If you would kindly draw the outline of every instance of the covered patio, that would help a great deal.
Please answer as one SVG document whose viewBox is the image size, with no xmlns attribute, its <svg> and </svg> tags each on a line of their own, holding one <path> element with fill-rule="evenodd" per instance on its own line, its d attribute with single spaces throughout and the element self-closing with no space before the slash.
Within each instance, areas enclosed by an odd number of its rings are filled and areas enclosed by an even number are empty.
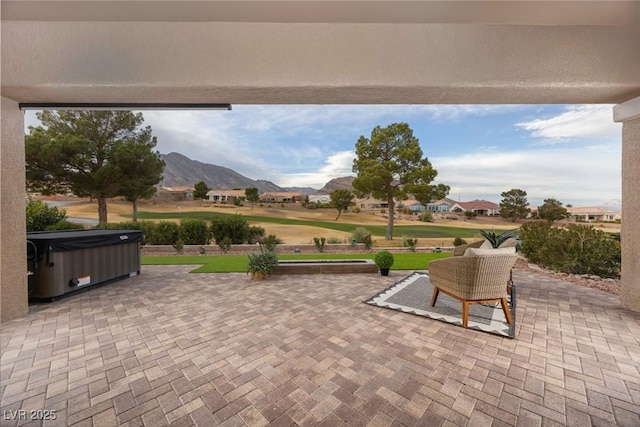
<svg viewBox="0 0 640 427">
<path fill-rule="evenodd" d="M 2 1 L 2 82 L 0 188 L 1 275 L 0 306 L 2 425 L 149 426 L 170 425 L 429 425 L 509 426 L 513 425 L 636 426 L 640 425 L 640 194 L 636 188 L 640 178 L 640 3 L 633 1 L 378 1 L 142 1 Z M 144 267 L 143 275 L 41 307 L 28 307 L 26 267 L 24 117 L 19 105 L 28 103 L 266 104 L 504 104 L 595 103 L 616 104 L 611 118 L 622 123 L 622 298 L 520 270 L 515 276 L 519 288 L 516 341 L 361 303 L 401 276 L 351 276 L 348 284 L 333 276 L 282 276 L 257 284 L 244 275 L 189 275 L 187 267 Z M 28 420 L 32 410 L 55 411 L 56 420 Z"/>
<path fill-rule="evenodd" d="M 411 272 L 393 271 L 389 277 L 367 274 L 350 276 L 348 282 L 340 275 L 277 276 L 257 283 L 243 274 L 188 274 L 189 266 L 144 266 L 142 275 L 48 304 L 33 306 L 26 317 L 1 324 L 2 350 L 1 367 L 3 426 L 41 424 L 7 419 L 21 410 L 54 410 L 57 419 L 43 422 L 44 426 L 161 426 L 261 425 L 482 426 L 639 426 L 640 422 L 640 316 L 622 307 L 617 296 L 522 270 L 515 270 L 514 279 L 518 289 L 516 340 L 512 340 L 362 303 L 366 299 Z"/>
</svg>

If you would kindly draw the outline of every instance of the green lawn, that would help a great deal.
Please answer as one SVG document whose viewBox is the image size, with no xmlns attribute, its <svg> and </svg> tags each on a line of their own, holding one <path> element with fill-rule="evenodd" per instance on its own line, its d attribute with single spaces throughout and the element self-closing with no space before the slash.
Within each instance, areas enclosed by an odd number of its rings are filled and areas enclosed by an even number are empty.
<svg viewBox="0 0 640 427">
<path fill-rule="evenodd" d="M 195 273 L 209 273 L 246 272 L 247 266 L 247 255 L 218 255 L 216 256 L 142 256 L 142 265 L 202 265 L 191 272 Z M 395 260 L 392 270 L 423 270 L 427 268 L 428 264 L 431 260 L 449 257 L 452 254 L 446 253 L 394 253 Z M 309 254 L 287 255 L 279 255 L 279 259 L 286 260 L 309 259 L 373 259 L 376 252 L 363 254 L 354 253 L 346 254 Z"/>
<path fill-rule="evenodd" d="M 449 238 L 456 237 L 467 238 L 480 237 L 477 229 L 440 226 L 436 226 L 425 223 L 421 223 L 416 225 L 398 225 L 394 226 L 394 233 L 397 237 L 405 235 L 412 238 Z M 374 225 L 363 225 L 359 224 L 327 221 L 315 221 L 252 215 L 242 215 L 243 218 L 250 222 L 263 222 L 290 225 L 312 226 L 351 233 L 358 227 L 363 227 L 369 230 L 373 235 L 382 236 L 386 235 L 386 226 Z M 137 215 L 140 220 L 159 220 L 189 218 L 197 218 L 207 220 L 211 220 L 216 217 L 235 215 L 235 214 L 216 213 L 193 211 L 184 212 L 156 213 L 142 212 Z M 485 231 L 492 231 L 489 228 Z"/>
</svg>

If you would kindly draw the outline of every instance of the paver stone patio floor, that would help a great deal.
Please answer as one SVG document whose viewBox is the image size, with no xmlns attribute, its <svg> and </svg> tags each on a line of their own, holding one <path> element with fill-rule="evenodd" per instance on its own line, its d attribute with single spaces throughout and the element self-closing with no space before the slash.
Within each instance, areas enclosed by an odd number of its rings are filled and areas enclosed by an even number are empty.
<svg viewBox="0 0 640 427">
<path fill-rule="evenodd" d="M 362 301 L 411 273 L 393 270 L 388 278 L 370 274 L 277 276 L 264 281 L 252 281 L 246 274 L 188 274 L 189 266 L 144 266 L 142 275 L 47 304 L 32 306 L 28 317 L 1 324 L 1 425 L 121 426 L 234 426 L 287 425 L 412 426 L 640 426 L 640 314 L 623 309 L 617 296 L 522 270 L 513 272 L 518 293 L 516 341 L 408 314 L 366 305 Z M 55 414 L 55 421 L 30 419 Z"/>
</svg>

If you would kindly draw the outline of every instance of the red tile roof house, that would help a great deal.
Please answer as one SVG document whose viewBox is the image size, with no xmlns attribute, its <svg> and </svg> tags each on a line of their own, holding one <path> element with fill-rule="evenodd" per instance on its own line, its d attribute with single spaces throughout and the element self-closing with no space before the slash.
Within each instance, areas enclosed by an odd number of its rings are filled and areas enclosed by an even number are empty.
<svg viewBox="0 0 640 427">
<path fill-rule="evenodd" d="M 159 187 L 156 194 L 158 198 L 162 200 L 173 201 L 184 201 L 193 199 L 193 194 L 194 188 L 185 186 L 178 186 L 176 187 Z"/>
<path fill-rule="evenodd" d="M 304 201 L 305 197 L 301 192 L 266 192 L 260 196 L 263 203 L 292 203 Z"/>
<path fill-rule="evenodd" d="M 356 199 L 356 205 L 358 206 L 363 210 L 368 210 L 387 209 L 389 205 L 387 201 L 371 198 L 365 198 L 361 199 Z"/>
<path fill-rule="evenodd" d="M 500 214 L 500 206 L 492 202 L 484 200 L 474 200 L 469 202 L 458 202 L 451 207 L 451 211 L 460 212 L 464 212 L 468 211 L 475 212 L 479 215 L 491 216 L 495 216 Z"/>
</svg>

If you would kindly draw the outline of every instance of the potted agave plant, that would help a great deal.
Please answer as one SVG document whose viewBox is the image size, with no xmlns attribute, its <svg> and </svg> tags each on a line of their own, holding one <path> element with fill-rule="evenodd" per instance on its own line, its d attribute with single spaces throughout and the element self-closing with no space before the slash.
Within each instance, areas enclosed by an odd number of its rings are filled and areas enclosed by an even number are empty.
<svg viewBox="0 0 640 427">
<path fill-rule="evenodd" d="M 374 261 L 379 269 L 382 276 L 388 276 L 390 268 L 394 262 L 394 257 L 392 253 L 388 251 L 384 250 L 375 254 Z"/>
<path fill-rule="evenodd" d="M 494 230 L 490 232 L 482 230 L 478 230 L 481 235 L 492 245 L 492 248 L 498 248 L 504 243 L 511 238 L 516 239 L 519 235 L 514 231 L 506 231 L 500 234 L 496 234 Z"/>
<path fill-rule="evenodd" d="M 270 276 L 278 265 L 278 258 L 276 252 L 266 248 L 262 245 L 260 245 L 260 253 L 248 254 L 248 259 L 247 274 L 251 273 L 252 279 L 257 280 L 263 279 Z"/>
</svg>

